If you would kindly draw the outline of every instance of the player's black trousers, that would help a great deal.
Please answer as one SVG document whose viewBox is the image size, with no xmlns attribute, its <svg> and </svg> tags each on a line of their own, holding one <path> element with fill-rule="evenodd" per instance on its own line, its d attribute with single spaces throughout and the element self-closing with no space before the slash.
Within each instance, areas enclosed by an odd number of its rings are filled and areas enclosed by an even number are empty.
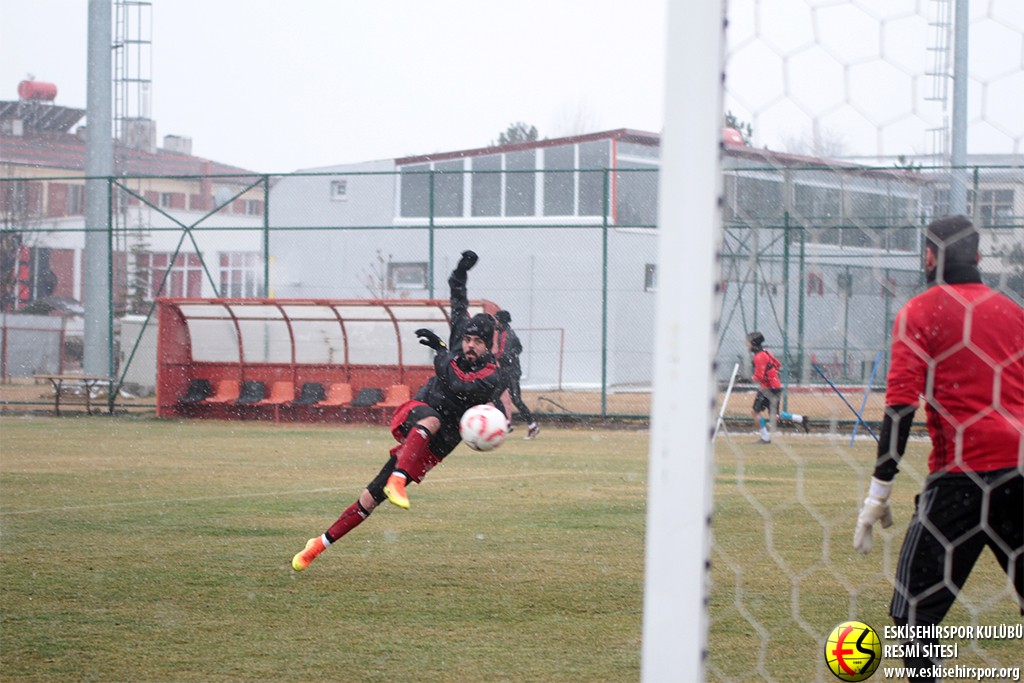
<svg viewBox="0 0 1024 683">
<path fill-rule="evenodd" d="M 945 616 L 985 547 L 991 548 L 1002 568 L 1012 577 L 1022 614 L 1024 614 L 1024 476 L 1018 468 L 986 472 L 942 474 L 930 479 L 915 500 L 915 512 L 907 531 L 898 561 L 895 588 L 890 608 L 891 617 L 915 625 L 939 624 Z"/>
</svg>

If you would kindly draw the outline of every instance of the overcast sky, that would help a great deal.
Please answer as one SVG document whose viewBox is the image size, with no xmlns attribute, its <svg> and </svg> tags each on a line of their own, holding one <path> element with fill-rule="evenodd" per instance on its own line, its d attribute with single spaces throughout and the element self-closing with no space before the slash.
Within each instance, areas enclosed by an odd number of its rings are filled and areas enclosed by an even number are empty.
<svg viewBox="0 0 1024 683">
<path fill-rule="evenodd" d="M 620 128 L 662 131 L 667 0 L 526 0 L 511 4 L 487 0 L 152 0 L 151 117 L 156 120 L 158 143 L 168 134 L 191 137 L 195 155 L 261 172 L 283 172 L 343 163 L 486 146 L 514 120 L 538 126 L 542 138 Z M 941 122 L 941 109 L 922 102 L 928 59 L 927 17 L 919 16 L 917 0 L 865 0 L 845 8 L 822 0 L 731 0 L 728 107 L 755 126 L 755 144 L 780 148 L 796 146 L 814 130 L 848 154 L 925 152 L 925 129 Z M 86 107 L 87 0 L 0 0 L 0 100 L 17 99 L 17 84 L 29 74 L 58 85 L 58 105 Z M 973 151 L 1024 153 L 1024 3 L 1019 0 L 975 0 L 971 15 L 979 38 L 972 45 L 972 60 L 985 64 L 984 87 L 972 91 Z M 830 50 L 813 47 L 813 35 L 829 40 Z M 898 61 L 897 68 L 886 65 L 880 56 Z"/>
</svg>

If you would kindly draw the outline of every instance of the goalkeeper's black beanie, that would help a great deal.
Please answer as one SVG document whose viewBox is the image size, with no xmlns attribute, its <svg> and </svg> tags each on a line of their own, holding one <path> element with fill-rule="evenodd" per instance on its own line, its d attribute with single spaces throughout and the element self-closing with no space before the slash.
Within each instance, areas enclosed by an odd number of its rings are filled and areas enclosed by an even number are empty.
<svg viewBox="0 0 1024 683">
<path fill-rule="evenodd" d="M 493 344 L 494 320 L 488 313 L 478 313 L 471 318 L 469 323 L 463 332 L 464 335 L 472 335 L 480 337 L 486 344 L 488 348 Z"/>
<path fill-rule="evenodd" d="M 751 349 L 756 352 L 762 350 L 765 339 L 762 333 L 755 331 L 747 334 L 747 339 L 751 346 Z"/>
<path fill-rule="evenodd" d="M 978 251 L 980 235 L 970 219 L 962 215 L 954 215 L 941 218 L 933 221 L 927 226 L 925 236 L 927 245 L 938 255 L 944 255 L 945 265 L 974 265 Z"/>
</svg>

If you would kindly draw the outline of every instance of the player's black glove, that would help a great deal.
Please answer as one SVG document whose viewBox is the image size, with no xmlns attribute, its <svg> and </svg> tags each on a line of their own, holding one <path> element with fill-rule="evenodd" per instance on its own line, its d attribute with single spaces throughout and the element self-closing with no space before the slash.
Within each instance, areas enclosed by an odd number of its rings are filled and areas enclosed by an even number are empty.
<svg viewBox="0 0 1024 683">
<path fill-rule="evenodd" d="M 419 338 L 419 343 L 429 347 L 437 351 L 447 348 L 445 343 L 437 334 L 426 328 L 416 329 L 415 333 Z"/>
<path fill-rule="evenodd" d="M 472 269 L 478 260 L 478 256 L 473 250 L 468 250 L 463 252 L 455 270 L 464 273 Z"/>
</svg>

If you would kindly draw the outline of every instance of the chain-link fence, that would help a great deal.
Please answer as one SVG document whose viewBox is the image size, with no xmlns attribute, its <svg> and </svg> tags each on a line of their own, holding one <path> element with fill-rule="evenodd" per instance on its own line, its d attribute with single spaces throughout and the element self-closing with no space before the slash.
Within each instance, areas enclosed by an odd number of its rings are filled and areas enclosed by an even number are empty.
<svg viewBox="0 0 1024 683">
<path fill-rule="evenodd" d="M 538 155 L 515 151 L 464 159 L 411 159 L 280 176 L 146 176 L 105 179 L 111 209 L 107 226 L 86 226 L 82 177 L 0 177 L 0 213 L 3 217 L 0 300 L 7 322 L 27 313 L 63 316 L 63 355 L 27 353 L 23 344 L 7 343 L 12 325 L 4 323 L 3 381 L 74 369 L 81 363 L 81 302 L 106 301 L 109 312 L 109 372 L 116 386 L 144 396 L 155 384 L 154 301 L 159 297 L 416 300 L 447 298 L 447 277 L 463 249 L 477 250 L 482 259 L 470 278 L 470 297 L 490 300 L 508 311 L 524 345 L 522 386 L 540 412 L 609 417 L 646 417 L 652 376 L 658 185 L 655 148 L 619 144 L 616 168 L 600 168 L 607 149 L 589 142 L 544 150 L 544 170 L 537 169 Z M 717 374 L 724 385 L 738 363 L 740 378 L 751 375 L 744 335 L 758 329 L 784 364 L 784 380 L 792 391 L 805 392 L 823 386 L 818 367 L 837 383 L 880 388 L 884 382 L 893 316 L 902 304 L 925 286 L 921 265 L 923 224 L 949 207 L 950 170 L 797 164 L 790 158 L 746 149 L 725 156 L 720 286 L 723 292 Z M 1021 166 L 972 167 L 968 206 L 981 230 L 985 280 L 1019 301 L 1024 299 L 1024 170 Z M 92 280 L 84 270 L 85 234 L 92 231 L 105 233 L 109 250 L 102 297 L 88 296 Z M 834 406 L 811 403 L 803 412 L 835 417 Z M 706 230 L 712 226 L 670 225 L 669 230 Z M 706 283 L 693 282 L 694 296 L 706 296 Z"/>
</svg>

